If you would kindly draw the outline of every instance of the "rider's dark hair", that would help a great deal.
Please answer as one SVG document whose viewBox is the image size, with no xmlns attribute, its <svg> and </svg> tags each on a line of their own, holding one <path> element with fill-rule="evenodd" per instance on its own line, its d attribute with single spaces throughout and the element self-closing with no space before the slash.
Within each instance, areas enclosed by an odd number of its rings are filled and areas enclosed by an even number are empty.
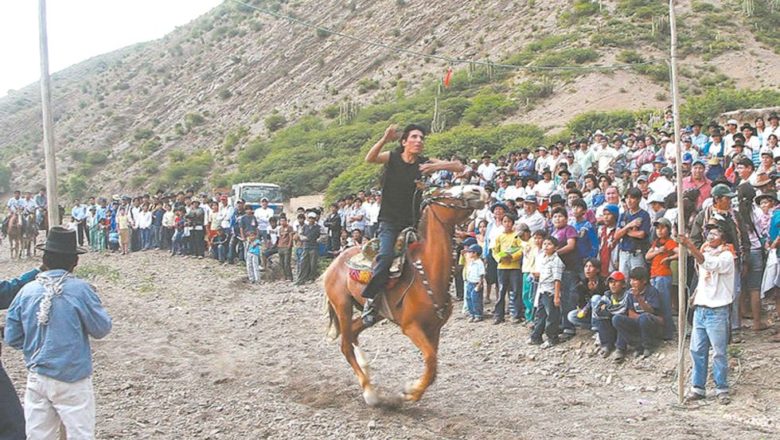
<svg viewBox="0 0 780 440">
<path fill-rule="evenodd" d="M 66 254 L 48 251 L 45 251 L 42 258 L 43 265 L 50 270 L 60 269 L 68 271 L 72 271 L 78 263 L 78 255 L 74 254 Z"/>
</svg>

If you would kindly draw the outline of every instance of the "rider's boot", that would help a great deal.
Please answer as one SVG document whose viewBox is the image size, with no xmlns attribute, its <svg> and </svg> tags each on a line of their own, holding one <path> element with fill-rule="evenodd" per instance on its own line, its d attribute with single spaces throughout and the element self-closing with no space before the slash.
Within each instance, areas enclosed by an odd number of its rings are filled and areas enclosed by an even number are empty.
<svg viewBox="0 0 780 440">
<path fill-rule="evenodd" d="M 375 299 L 367 298 L 363 307 L 363 311 L 361 316 L 363 323 L 366 328 L 373 326 L 377 322 L 378 318 L 378 311 L 374 305 Z"/>
</svg>

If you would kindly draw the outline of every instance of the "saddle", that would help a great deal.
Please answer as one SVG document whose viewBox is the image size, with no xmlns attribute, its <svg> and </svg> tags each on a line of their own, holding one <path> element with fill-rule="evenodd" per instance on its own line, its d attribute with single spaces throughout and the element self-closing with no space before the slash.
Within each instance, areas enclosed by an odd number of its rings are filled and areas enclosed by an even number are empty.
<svg viewBox="0 0 780 440">
<path fill-rule="evenodd" d="M 362 284 L 366 284 L 371 280 L 375 258 L 379 250 L 379 239 L 375 238 L 364 244 L 361 248 L 361 252 L 351 257 L 347 262 L 350 278 Z M 389 289 L 395 285 L 402 274 L 408 248 L 411 244 L 420 240 L 419 234 L 416 229 L 410 227 L 401 231 L 395 242 L 394 251 L 394 259 L 390 269 L 388 285 Z"/>
</svg>

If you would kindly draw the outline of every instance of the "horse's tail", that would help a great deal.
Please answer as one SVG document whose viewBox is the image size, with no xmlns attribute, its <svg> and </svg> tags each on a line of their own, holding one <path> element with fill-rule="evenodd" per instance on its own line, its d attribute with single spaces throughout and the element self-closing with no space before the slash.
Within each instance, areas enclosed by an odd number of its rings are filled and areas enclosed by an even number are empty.
<svg viewBox="0 0 780 440">
<path fill-rule="evenodd" d="M 326 311 L 328 315 L 327 337 L 334 341 L 341 334 L 338 318 L 335 310 L 326 293 L 324 295 L 324 300 Z"/>
</svg>

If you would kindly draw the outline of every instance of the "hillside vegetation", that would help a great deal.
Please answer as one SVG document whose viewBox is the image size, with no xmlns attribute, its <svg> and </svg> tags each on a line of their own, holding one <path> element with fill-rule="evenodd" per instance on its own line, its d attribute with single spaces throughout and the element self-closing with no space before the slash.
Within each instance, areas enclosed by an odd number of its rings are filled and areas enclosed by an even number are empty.
<svg viewBox="0 0 780 440">
<path fill-rule="evenodd" d="M 666 3 L 652 0 L 589 1 L 585 0 L 455 2 L 450 0 L 308 1 L 254 0 L 241 3 L 227 0 L 223 5 L 160 40 L 131 47 L 81 63 L 54 76 L 55 115 L 62 189 L 71 198 L 94 192 L 219 187 L 247 179 L 280 183 L 290 196 L 326 191 L 332 196 L 374 184 L 379 169 L 362 164 L 362 156 L 389 123 L 422 123 L 434 129 L 426 148 L 431 156 L 504 152 L 545 142 L 597 127 L 614 127 L 656 115 L 669 104 L 666 53 L 669 43 Z M 780 6 L 776 0 L 729 1 L 681 1 L 678 12 L 684 118 L 706 120 L 732 109 L 780 103 L 780 30 Z M 41 120 L 35 84 L 0 99 L 0 164 L 0 185 L 28 187 L 42 183 Z M 418 52 L 423 55 L 403 54 L 336 35 L 326 29 Z M 321 29 L 302 26 L 269 13 L 317 23 Z M 442 88 L 441 79 L 449 66 L 455 68 L 450 88 Z M 436 57 L 479 61 L 474 63 L 450 62 Z"/>
</svg>

